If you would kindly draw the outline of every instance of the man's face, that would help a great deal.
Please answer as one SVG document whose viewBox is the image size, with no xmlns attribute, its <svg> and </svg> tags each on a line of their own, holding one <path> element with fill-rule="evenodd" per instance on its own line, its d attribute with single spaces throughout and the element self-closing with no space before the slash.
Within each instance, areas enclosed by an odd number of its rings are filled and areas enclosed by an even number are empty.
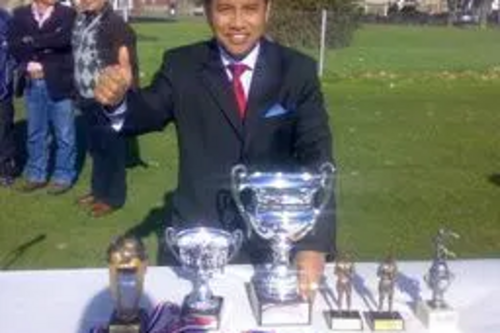
<svg viewBox="0 0 500 333">
<path fill-rule="evenodd" d="M 249 52 L 263 35 L 265 32 L 270 6 L 270 1 L 264 0 L 212 0 L 206 9 L 207 13 L 208 21 L 216 38 L 229 53 L 235 56 L 239 56 L 244 55 Z"/>
<path fill-rule="evenodd" d="M 96 12 L 102 9 L 107 0 L 80 0 L 79 8 L 83 11 Z"/>
</svg>

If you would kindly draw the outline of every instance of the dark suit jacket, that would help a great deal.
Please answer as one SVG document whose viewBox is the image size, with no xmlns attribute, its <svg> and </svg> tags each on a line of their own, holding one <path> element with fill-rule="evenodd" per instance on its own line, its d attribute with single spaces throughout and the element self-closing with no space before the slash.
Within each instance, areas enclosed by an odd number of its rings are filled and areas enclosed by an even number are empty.
<svg viewBox="0 0 500 333">
<path fill-rule="evenodd" d="M 214 41 L 204 42 L 166 52 L 161 66 L 150 86 L 140 91 L 131 91 L 127 97 L 128 112 L 123 130 L 138 133 L 160 130 L 170 122 L 174 122 L 177 128 L 180 159 L 178 186 L 173 199 L 173 224 L 219 224 L 228 229 L 240 227 L 241 222 L 230 195 L 230 173 L 233 166 L 239 163 L 261 170 L 288 170 L 303 167 L 315 168 L 323 162 L 332 160 L 332 146 L 329 125 L 314 61 L 300 53 L 263 39 L 249 93 L 247 116 L 244 121 L 240 121 L 236 102 L 231 85 L 224 70 L 217 45 Z M 332 200 L 329 211 L 325 212 L 313 231 L 299 244 L 298 248 L 329 252 L 334 250 L 335 241 L 334 200 Z M 278 104 L 288 112 L 272 117 L 265 117 L 266 112 Z"/>
<path fill-rule="evenodd" d="M 128 50 L 132 69 L 134 86 L 138 86 L 139 79 L 137 54 L 136 49 L 136 36 L 134 30 L 124 21 L 122 17 L 115 13 L 111 4 L 110 3 L 106 3 L 103 9 L 103 15 L 99 25 L 97 39 L 97 48 L 99 53 L 99 57 L 103 63 L 104 67 L 118 64 L 119 48 L 122 46 L 126 46 Z"/>
<path fill-rule="evenodd" d="M 57 100 L 71 97 L 73 91 L 73 61 L 71 49 L 71 36 L 72 28 L 75 16 L 75 11 L 71 8 L 56 3 L 53 13 L 40 29 L 32 14 L 31 5 L 22 6 L 17 8 L 14 12 L 9 33 L 9 44 L 12 53 L 20 65 L 19 70 L 22 75 L 25 72 L 28 62 L 35 61 L 42 63 L 49 94 L 52 99 Z M 30 36 L 33 42 L 23 42 L 23 37 Z"/>
</svg>

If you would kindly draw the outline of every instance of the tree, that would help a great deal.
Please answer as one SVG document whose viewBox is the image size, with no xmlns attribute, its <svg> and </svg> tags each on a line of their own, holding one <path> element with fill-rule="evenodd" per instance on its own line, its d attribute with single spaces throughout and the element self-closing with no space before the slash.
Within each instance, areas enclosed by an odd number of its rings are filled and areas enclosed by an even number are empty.
<svg viewBox="0 0 500 333">
<path fill-rule="evenodd" d="M 273 0 L 272 5 L 273 7 L 270 24 L 270 36 L 284 44 L 307 48 L 318 47 L 320 41 L 321 27 L 321 11 L 325 8 L 328 12 L 328 19 L 326 39 L 327 46 L 332 48 L 348 46 L 351 41 L 354 31 L 358 28 L 361 15 L 361 9 L 358 5 L 358 0 Z"/>
</svg>

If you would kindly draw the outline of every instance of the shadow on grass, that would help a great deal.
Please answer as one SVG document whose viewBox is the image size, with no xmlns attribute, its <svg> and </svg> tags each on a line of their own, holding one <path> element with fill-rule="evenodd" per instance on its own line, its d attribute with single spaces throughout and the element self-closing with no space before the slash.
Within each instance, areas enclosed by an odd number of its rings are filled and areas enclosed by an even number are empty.
<svg viewBox="0 0 500 333">
<path fill-rule="evenodd" d="M 500 186 L 500 173 L 496 173 L 491 175 L 488 177 L 489 182 L 497 186 Z"/>
<path fill-rule="evenodd" d="M 46 239 L 47 236 L 44 234 L 39 234 L 39 235 L 19 245 L 11 251 L 4 255 L 0 262 L 1 270 L 7 270 L 14 264 L 29 250 Z"/>
<path fill-rule="evenodd" d="M 162 206 L 153 208 L 146 216 L 143 221 L 125 232 L 125 235 L 133 236 L 142 239 L 154 234 L 157 238 L 158 250 L 157 252 L 156 265 L 163 266 L 167 265 L 172 266 L 178 265 L 176 260 L 166 246 L 164 234 L 165 230 L 167 221 L 171 221 L 170 217 L 172 213 L 172 204 L 173 192 L 168 192 L 164 195 Z"/>
</svg>

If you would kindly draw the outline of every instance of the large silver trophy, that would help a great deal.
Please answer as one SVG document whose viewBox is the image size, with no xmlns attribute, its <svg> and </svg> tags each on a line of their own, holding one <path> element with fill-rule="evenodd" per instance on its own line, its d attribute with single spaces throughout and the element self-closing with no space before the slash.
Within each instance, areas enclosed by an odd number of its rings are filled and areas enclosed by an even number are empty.
<svg viewBox="0 0 500 333">
<path fill-rule="evenodd" d="M 434 245 L 435 249 L 434 258 L 428 273 L 423 277 L 432 292 L 432 299 L 421 301 L 417 304 L 416 314 L 431 331 L 440 332 L 453 332 L 456 328 L 458 324 L 458 312 L 449 305 L 444 299 L 444 294 L 451 284 L 454 277 L 448 266 L 447 261 L 448 257 L 455 257 L 455 254 L 446 247 L 445 242 L 451 238 L 459 238 L 459 235 L 449 230 L 441 228 L 434 239 Z"/>
<path fill-rule="evenodd" d="M 182 307 L 181 315 L 184 320 L 193 320 L 202 324 L 204 329 L 219 329 L 223 302 L 223 297 L 214 295 L 209 285 L 209 281 L 215 273 L 220 273 L 239 250 L 243 240 L 243 234 L 239 229 L 231 233 L 220 229 L 201 227 L 196 227 L 177 231 L 173 228 L 166 228 L 166 242 L 185 270 L 193 276 L 193 291 L 185 297 Z"/>
<path fill-rule="evenodd" d="M 248 225 L 248 230 L 253 230 L 262 238 L 270 241 L 273 253 L 273 259 L 271 266 L 256 273 L 247 287 L 254 312 L 260 325 L 286 325 L 309 324 L 311 320 L 311 301 L 300 296 L 297 272 L 290 268 L 290 251 L 294 242 L 298 241 L 313 229 L 317 219 L 331 198 L 333 187 L 334 168 L 332 164 L 326 163 L 321 166 L 319 173 L 302 172 L 298 173 L 268 172 L 254 172 L 250 173 L 244 165 L 237 165 L 232 170 L 232 195 L 241 214 Z"/>
</svg>

